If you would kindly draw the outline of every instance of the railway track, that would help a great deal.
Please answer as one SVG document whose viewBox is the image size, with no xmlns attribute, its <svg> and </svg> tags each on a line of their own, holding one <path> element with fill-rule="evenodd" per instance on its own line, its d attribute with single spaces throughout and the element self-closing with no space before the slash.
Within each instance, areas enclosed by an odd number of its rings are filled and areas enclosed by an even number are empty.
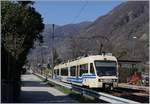
<svg viewBox="0 0 150 104">
<path fill-rule="evenodd" d="M 148 103 L 149 101 L 149 96 L 148 92 L 147 92 L 140 90 L 131 89 L 125 88 L 119 88 L 115 89 L 109 92 L 111 94 L 115 96 L 117 96 L 128 99 L 143 103 Z"/>
<path fill-rule="evenodd" d="M 123 98 L 128 99 L 142 103 L 149 103 L 149 93 L 145 91 L 141 90 L 138 90 L 126 88 L 122 88 L 118 87 L 119 88 L 116 88 L 110 91 L 111 90 L 107 91 L 105 89 L 105 91 L 102 89 L 93 89 L 93 90 L 106 93 L 108 94 L 112 94 L 111 95 Z"/>
<path fill-rule="evenodd" d="M 78 86 L 65 83 L 61 82 L 59 82 L 50 78 L 47 80 L 50 81 L 52 83 L 56 84 L 60 86 L 62 86 L 66 88 L 71 90 L 76 91 L 84 95 L 86 95 L 98 98 L 99 99 L 107 102 L 116 103 L 149 103 L 149 98 L 148 94 L 145 96 L 146 95 L 142 96 L 141 94 L 141 96 L 133 94 L 134 93 L 141 93 L 141 91 L 134 90 L 132 89 L 128 89 L 118 88 L 111 91 L 104 91 L 101 89 L 90 89 Z M 46 78 L 38 74 L 35 74 L 41 77 Z"/>
</svg>

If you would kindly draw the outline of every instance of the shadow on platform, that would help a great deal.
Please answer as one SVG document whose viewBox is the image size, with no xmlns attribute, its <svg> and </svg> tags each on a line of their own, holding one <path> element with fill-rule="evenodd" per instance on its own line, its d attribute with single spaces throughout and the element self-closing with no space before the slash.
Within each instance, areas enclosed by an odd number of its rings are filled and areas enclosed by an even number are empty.
<svg viewBox="0 0 150 104">
<path fill-rule="evenodd" d="M 21 99 L 20 103 L 75 103 L 75 101 L 70 98 L 69 95 L 61 96 L 55 96 L 46 91 L 22 91 L 21 93 L 21 97 L 20 101 Z"/>
<path fill-rule="evenodd" d="M 45 83 L 41 81 L 22 81 L 22 86 L 25 87 L 47 87 L 49 86 Z"/>
</svg>

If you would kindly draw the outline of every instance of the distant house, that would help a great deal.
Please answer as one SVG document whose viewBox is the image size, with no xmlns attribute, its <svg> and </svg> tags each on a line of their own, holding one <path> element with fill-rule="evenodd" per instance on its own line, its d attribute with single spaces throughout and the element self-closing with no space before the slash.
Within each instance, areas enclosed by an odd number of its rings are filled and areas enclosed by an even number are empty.
<svg viewBox="0 0 150 104">
<path fill-rule="evenodd" d="M 138 60 L 134 61 L 136 60 L 118 60 L 119 69 L 120 68 L 124 68 L 122 67 L 129 68 L 138 68 L 142 61 Z"/>
<path fill-rule="evenodd" d="M 142 61 L 138 60 L 118 60 L 118 64 L 119 74 L 119 82 L 122 83 L 127 83 L 131 77 L 133 73 L 135 70 L 136 68 L 139 73 L 142 68 L 142 64 L 141 66 Z"/>
<path fill-rule="evenodd" d="M 118 60 L 118 62 L 119 68 L 123 68 L 132 69 L 136 69 L 134 68 L 138 69 L 139 72 L 143 72 L 150 73 L 148 72 L 149 70 L 149 62 L 147 61 L 148 62 L 143 62 L 139 60 Z"/>
</svg>

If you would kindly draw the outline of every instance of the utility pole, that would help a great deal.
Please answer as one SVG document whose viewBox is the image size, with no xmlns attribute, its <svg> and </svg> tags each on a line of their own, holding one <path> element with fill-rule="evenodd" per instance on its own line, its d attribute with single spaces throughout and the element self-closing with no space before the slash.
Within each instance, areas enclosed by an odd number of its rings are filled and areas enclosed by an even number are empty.
<svg viewBox="0 0 150 104">
<path fill-rule="evenodd" d="M 52 77 L 53 79 L 54 66 L 54 23 L 52 26 L 52 43 L 51 41 L 52 49 L 52 53 L 51 51 L 52 56 L 51 63 L 52 73 Z"/>
<path fill-rule="evenodd" d="M 133 53 L 133 57 L 135 57 L 135 44 L 137 37 L 135 36 L 132 37 L 133 41 L 132 44 L 133 44 L 132 48 L 134 49 L 132 49 Z"/>
<path fill-rule="evenodd" d="M 103 44 L 101 42 L 100 47 L 99 54 L 102 55 Z"/>
</svg>

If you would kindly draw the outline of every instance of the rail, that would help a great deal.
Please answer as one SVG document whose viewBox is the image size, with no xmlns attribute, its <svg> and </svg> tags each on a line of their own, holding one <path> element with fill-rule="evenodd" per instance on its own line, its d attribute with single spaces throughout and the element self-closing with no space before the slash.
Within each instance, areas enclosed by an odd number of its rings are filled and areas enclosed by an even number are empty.
<svg viewBox="0 0 150 104">
<path fill-rule="evenodd" d="M 93 89 L 89 89 L 73 85 L 64 83 L 54 80 L 50 78 L 47 79 L 47 80 L 57 85 L 62 86 L 66 88 L 71 90 L 76 91 L 84 95 L 86 95 L 98 98 L 98 99 L 111 103 L 116 103 L 114 104 L 120 103 L 118 104 L 123 103 L 136 104 L 140 104 L 140 102 L 133 101 L 128 99 L 123 99 L 125 98 L 118 97 L 104 93 L 92 90 Z M 36 75 L 41 77 L 45 79 L 45 77 L 41 75 L 36 73 L 37 74 L 33 73 Z"/>
</svg>

